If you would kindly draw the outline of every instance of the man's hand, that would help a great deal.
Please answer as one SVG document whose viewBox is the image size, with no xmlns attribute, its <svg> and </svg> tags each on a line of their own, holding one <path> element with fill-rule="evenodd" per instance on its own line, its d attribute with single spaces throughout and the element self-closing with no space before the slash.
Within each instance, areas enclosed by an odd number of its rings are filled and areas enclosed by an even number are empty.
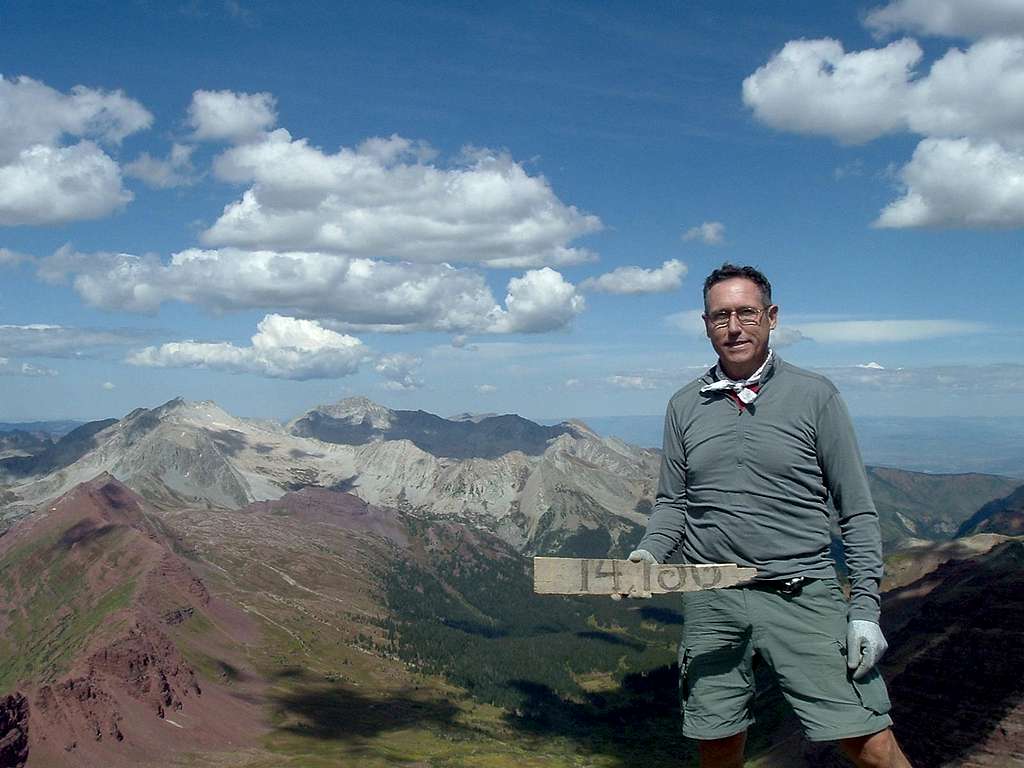
<svg viewBox="0 0 1024 768">
<path fill-rule="evenodd" d="M 853 671 L 852 677 L 856 680 L 863 678 L 876 664 L 885 652 L 888 645 L 878 624 L 869 620 L 855 619 L 849 621 L 847 636 L 847 664 L 849 669 Z"/>
<path fill-rule="evenodd" d="M 654 555 L 645 549 L 635 549 L 628 555 L 627 559 L 632 562 L 636 562 L 648 564 L 657 564 L 658 562 Z M 648 591 L 641 591 L 639 592 L 633 592 L 624 595 L 631 598 L 640 598 L 644 599 L 652 597 L 652 593 Z M 624 596 L 623 594 L 611 594 L 612 600 L 619 600 Z"/>
</svg>

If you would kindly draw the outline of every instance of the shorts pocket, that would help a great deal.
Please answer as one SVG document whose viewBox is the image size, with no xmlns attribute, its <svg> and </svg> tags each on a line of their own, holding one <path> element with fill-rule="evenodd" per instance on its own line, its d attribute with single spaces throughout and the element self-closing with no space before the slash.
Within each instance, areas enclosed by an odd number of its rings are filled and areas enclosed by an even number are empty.
<svg viewBox="0 0 1024 768">
<path fill-rule="evenodd" d="M 887 714 L 891 708 L 891 704 L 884 679 L 876 665 L 860 680 L 853 679 L 851 670 L 847 669 L 847 677 L 861 705 L 866 709 L 876 714 L 881 715 Z M 847 652 L 846 644 L 836 640 L 836 645 L 845 663 Z"/>
</svg>

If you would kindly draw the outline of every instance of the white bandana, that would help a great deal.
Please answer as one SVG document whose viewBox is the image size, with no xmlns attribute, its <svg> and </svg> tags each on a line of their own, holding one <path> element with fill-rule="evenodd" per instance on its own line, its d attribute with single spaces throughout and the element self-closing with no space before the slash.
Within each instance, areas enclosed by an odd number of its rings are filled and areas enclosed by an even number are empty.
<svg viewBox="0 0 1024 768">
<path fill-rule="evenodd" d="M 725 391 L 732 391 L 737 393 L 737 397 L 745 404 L 751 404 L 758 396 L 758 392 L 748 388 L 752 385 L 758 384 L 773 355 L 773 350 L 770 348 L 765 361 L 750 377 L 740 380 L 733 380 L 727 377 L 720 364 L 716 365 L 715 374 L 717 379 L 714 383 L 706 385 L 699 390 L 702 395 L 714 392 Z"/>
</svg>

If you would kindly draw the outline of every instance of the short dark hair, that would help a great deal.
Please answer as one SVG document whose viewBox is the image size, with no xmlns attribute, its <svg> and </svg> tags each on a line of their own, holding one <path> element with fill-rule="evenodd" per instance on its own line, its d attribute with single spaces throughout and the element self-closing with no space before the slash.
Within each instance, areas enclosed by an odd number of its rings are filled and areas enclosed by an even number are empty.
<svg viewBox="0 0 1024 768">
<path fill-rule="evenodd" d="M 742 278 L 750 280 L 760 289 L 763 304 L 766 308 L 772 304 L 771 284 L 762 272 L 751 266 L 739 266 L 726 262 L 720 267 L 711 272 L 705 280 L 703 288 L 704 306 L 706 312 L 708 307 L 708 295 L 712 286 L 723 281 L 735 278 Z"/>
</svg>

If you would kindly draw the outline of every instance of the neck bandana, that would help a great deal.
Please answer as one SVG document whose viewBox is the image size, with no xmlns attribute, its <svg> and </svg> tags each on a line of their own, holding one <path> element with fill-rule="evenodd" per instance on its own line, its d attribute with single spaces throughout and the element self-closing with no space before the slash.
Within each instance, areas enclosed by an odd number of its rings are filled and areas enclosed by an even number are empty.
<svg viewBox="0 0 1024 768">
<path fill-rule="evenodd" d="M 740 380 L 733 380 L 727 377 L 722 369 L 720 364 L 716 365 L 715 371 L 716 381 L 701 388 L 699 393 L 703 395 L 715 392 L 728 391 L 735 392 L 740 400 L 745 404 L 750 404 L 757 398 L 759 393 L 748 387 L 758 384 L 762 376 L 773 356 L 773 350 L 769 349 L 765 362 L 748 378 Z"/>
</svg>

